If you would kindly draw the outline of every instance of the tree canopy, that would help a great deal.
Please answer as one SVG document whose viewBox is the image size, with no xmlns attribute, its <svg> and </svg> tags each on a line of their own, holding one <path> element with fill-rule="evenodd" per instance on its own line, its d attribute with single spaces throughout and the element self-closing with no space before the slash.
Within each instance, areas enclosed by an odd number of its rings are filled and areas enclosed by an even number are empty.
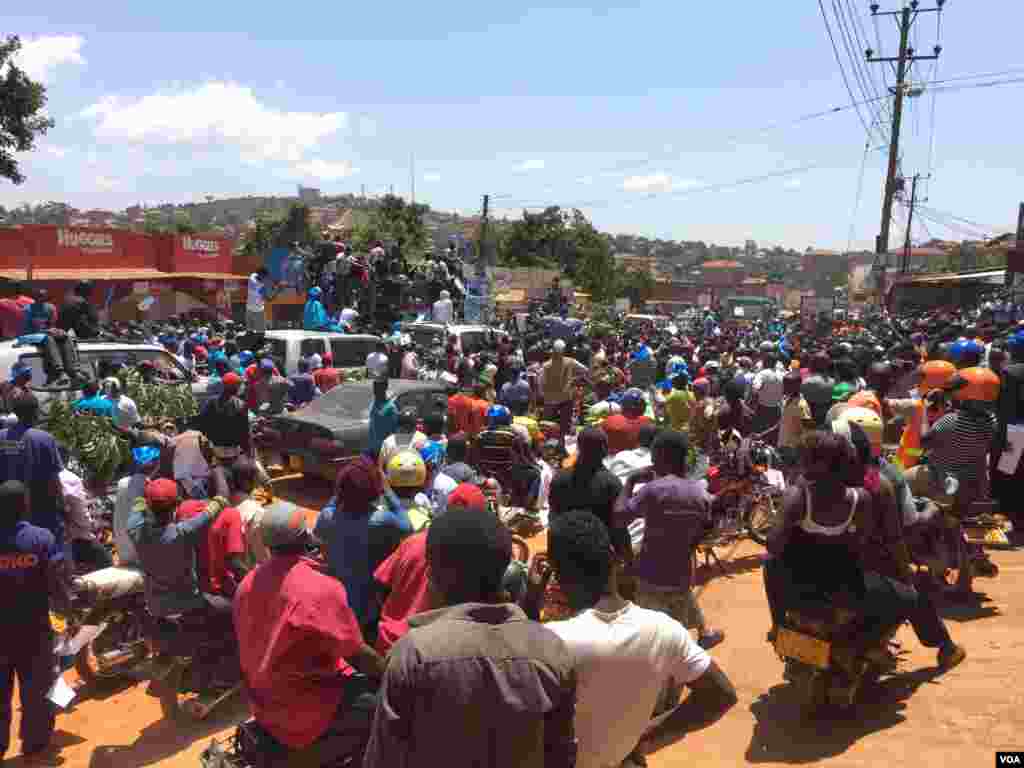
<svg viewBox="0 0 1024 768">
<path fill-rule="evenodd" d="M 414 255 L 427 249 L 431 244 L 431 239 L 424 222 L 424 216 L 429 210 L 429 206 L 406 202 L 402 197 L 394 195 L 385 195 L 364 221 L 355 225 L 352 238 L 353 249 L 366 251 L 373 241 L 395 241 L 407 254 Z"/>
<path fill-rule="evenodd" d="M 54 125 L 54 121 L 41 112 L 46 104 L 46 90 L 43 85 L 30 79 L 14 62 L 14 56 L 21 47 L 20 39 L 16 36 L 8 36 L 0 45 L 0 176 L 18 185 L 25 180 L 13 153 L 33 150 L 36 137 L 42 135 Z"/>
</svg>

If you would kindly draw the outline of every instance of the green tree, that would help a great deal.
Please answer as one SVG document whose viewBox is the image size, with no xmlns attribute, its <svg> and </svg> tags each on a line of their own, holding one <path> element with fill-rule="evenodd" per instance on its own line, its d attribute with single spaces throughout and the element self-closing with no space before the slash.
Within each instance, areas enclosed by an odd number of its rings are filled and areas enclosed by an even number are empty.
<svg viewBox="0 0 1024 768">
<path fill-rule="evenodd" d="M 550 206 L 540 213 L 531 213 L 524 210 L 521 218 L 510 223 L 503 231 L 498 244 L 499 262 L 507 266 L 516 267 L 552 267 L 560 264 L 563 257 L 570 249 L 571 238 L 567 240 L 567 225 L 571 217 L 556 206 Z"/>
<path fill-rule="evenodd" d="M 197 229 L 193 222 L 191 215 L 186 210 L 179 210 L 175 212 L 173 228 L 176 234 L 193 234 L 197 232 Z"/>
<path fill-rule="evenodd" d="M 617 275 L 618 294 L 629 298 L 633 306 L 640 306 L 649 300 L 653 295 L 655 287 L 655 280 L 649 271 L 635 269 Z"/>
<path fill-rule="evenodd" d="M 161 212 L 157 210 L 147 210 L 144 215 L 144 220 L 143 229 L 148 234 L 162 234 L 168 231 L 164 218 Z"/>
<path fill-rule="evenodd" d="M 18 36 L 8 36 L 0 45 L 0 119 L 0 176 L 18 184 L 25 181 L 13 153 L 32 151 L 37 136 L 45 134 L 54 124 L 53 120 L 41 114 L 46 102 L 46 90 L 43 85 L 32 80 L 14 63 L 13 58 L 22 45 Z"/>
</svg>

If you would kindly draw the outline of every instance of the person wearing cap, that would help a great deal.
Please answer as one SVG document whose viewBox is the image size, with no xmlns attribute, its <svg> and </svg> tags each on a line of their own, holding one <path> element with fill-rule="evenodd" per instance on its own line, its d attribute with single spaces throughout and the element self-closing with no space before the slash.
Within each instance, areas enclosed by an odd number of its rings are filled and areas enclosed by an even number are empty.
<svg viewBox="0 0 1024 768">
<path fill-rule="evenodd" d="M 587 367 L 565 354 L 566 346 L 564 339 L 557 339 L 553 345 L 550 360 L 543 365 L 540 379 L 545 419 L 559 423 L 561 432 L 560 439 L 563 446 L 573 424 L 574 403 L 575 391 L 574 386 L 577 378 L 586 378 L 590 375 Z"/>
<path fill-rule="evenodd" d="M 646 403 L 643 391 L 637 388 L 632 388 L 624 394 L 620 402 L 621 413 L 610 415 L 602 422 L 601 426 L 608 438 L 608 452 L 611 457 L 622 451 L 633 450 L 639 446 L 639 432 L 642 427 L 653 425 L 653 421 L 645 415 Z"/>
<path fill-rule="evenodd" d="M 267 329 L 267 323 L 265 313 L 265 304 L 270 292 L 267 280 L 269 273 L 266 268 L 261 268 L 249 275 L 246 306 L 246 327 L 252 333 L 263 335 Z"/>
<path fill-rule="evenodd" d="M 289 395 L 289 401 L 295 405 L 300 407 L 311 402 L 321 394 L 316 385 L 313 375 L 310 371 L 312 363 L 306 358 L 300 358 L 297 362 L 297 373 L 288 377 Z"/>
<path fill-rule="evenodd" d="M 376 700 L 370 680 L 382 677 L 385 662 L 365 641 L 355 614 L 349 604 L 346 589 L 339 580 L 322 572 L 316 562 L 305 556 L 311 537 L 304 511 L 287 501 L 277 501 L 266 507 L 261 524 L 263 539 L 272 556 L 244 578 L 235 596 L 233 614 L 235 633 L 239 640 L 240 664 L 254 719 L 274 738 L 289 749 L 301 750 L 328 736 L 351 741 L 351 751 L 356 754 L 367 737 Z"/>
<path fill-rule="evenodd" d="M 238 396 L 242 381 L 236 373 L 227 373 L 222 380 L 222 391 L 217 398 L 209 401 L 203 408 L 198 418 L 197 429 L 204 434 L 211 444 L 214 456 L 223 461 L 229 462 L 241 455 L 251 455 L 253 448 L 248 411 L 245 404 Z"/>
<path fill-rule="evenodd" d="M 28 364 L 18 361 L 12 365 L 8 381 L 0 385 L 0 419 L 0 426 L 12 426 L 18 422 L 13 413 L 13 403 L 24 394 L 30 393 L 30 387 L 32 376 L 32 369 Z"/>
<path fill-rule="evenodd" d="M 833 403 L 832 398 L 832 392 L 835 382 L 828 374 L 830 361 L 827 355 L 819 353 L 811 356 L 809 363 L 810 375 L 803 381 L 801 392 L 810 407 L 817 427 L 821 429 L 825 424 L 826 416 Z"/>
<path fill-rule="evenodd" d="M 337 386 L 344 380 L 343 372 L 339 369 L 334 367 L 334 361 L 332 352 L 325 352 L 322 358 L 322 366 L 313 371 L 314 382 L 321 393 L 325 393 Z"/>
<path fill-rule="evenodd" d="M 124 394 L 120 379 L 113 377 L 108 377 L 103 382 L 104 390 L 113 407 L 113 422 L 116 429 L 124 433 L 130 432 L 140 424 L 141 418 L 135 401 L 131 398 Z"/>
<path fill-rule="evenodd" d="M 132 469 L 130 474 L 118 480 L 112 524 L 114 543 L 118 558 L 118 566 L 134 566 L 138 561 L 134 542 L 128 532 L 128 525 L 136 502 L 144 497 L 146 483 L 156 475 L 160 468 L 162 451 L 158 445 L 145 445 L 134 448 L 132 452 Z"/>
<path fill-rule="evenodd" d="M 159 478 L 146 483 L 143 498 L 136 500 L 126 529 L 134 544 L 139 564 L 145 575 L 145 593 L 147 608 L 150 614 L 158 618 L 187 613 L 202 612 L 220 616 L 230 612 L 230 600 L 201 592 L 194 552 L 200 537 L 206 535 L 207 528 L 230 503 L 221 496 L 207 502 L 202 512 L 182 522 L 176 522 L 175 518 L 179 502 L 179 491 L 176 482 L 167 478 Z"/>
<path fill-rule="evenodd" d="M 366 362 L 367 376 L 374 379 L 386 378 L 389 370 L 388 345 L 382 339 L 375 343 L 375 349 L 367 357 Z"/>
<path fill-rule="evenodd" d="M 512 537 L 493 511 L 451 507 L 427 529 L 425 546 L 430 592 L 436 596 L 435 609 L 408 617 L 409 631 L 391 647 L 371 736 L 363 763 L 364 768 L 431 765 L 451 755 L 456 765 L 487 765 L 492 768 L 574 766 L 577 746 L 573 731 L 577 682 L 572 658 L 562 641 L 540 623 L 529 621 L 520 607 L 505 601 L 503 581 L 512 557 Z"/>
</svg>

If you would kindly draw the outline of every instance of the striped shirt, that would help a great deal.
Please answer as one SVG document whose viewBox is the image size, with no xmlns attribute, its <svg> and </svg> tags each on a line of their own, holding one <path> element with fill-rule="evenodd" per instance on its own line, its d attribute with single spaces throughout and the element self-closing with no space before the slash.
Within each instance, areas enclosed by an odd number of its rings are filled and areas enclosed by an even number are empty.
<svg viewBox="0 0 1024 768">
<path fill-rule="evenodd" d="M 996 430 L 995 418 L 990 414 L 962 410 L 945 415 L 936 422 L 930 431 L 935 435 L 928 463 L 942 475 L 948 474 L 956 477 L 961 484 L 976 482 L 983 478 L 987 467 L 986 457 L 990 449 Z"/>
</svg>

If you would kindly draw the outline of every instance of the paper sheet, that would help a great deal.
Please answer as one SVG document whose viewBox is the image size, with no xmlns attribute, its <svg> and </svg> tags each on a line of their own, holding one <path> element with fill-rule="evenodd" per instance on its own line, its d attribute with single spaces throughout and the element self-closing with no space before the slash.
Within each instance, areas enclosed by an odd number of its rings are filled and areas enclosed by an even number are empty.
<svg viewBox="0 0 1024 768">
<path fill-rule="evenodd" d="M 47 694 L 47 699 L 61 709 L 65 709 L 70 702 L 75 698 L 76 694 L 74 690 L 68 685 L 62 676 L 59 676 Z"/>
<path fill-rule="evenodd" d="M 1007 445 L 1005 450 L 1000 457 L 997 467 L 1000 472 L 1011 475 L 1015 473 L 1019 465 L 1024 448 L 1024 425 L 1020 425 L 1013 424 L 1007 426 Z"/>
</svg>

